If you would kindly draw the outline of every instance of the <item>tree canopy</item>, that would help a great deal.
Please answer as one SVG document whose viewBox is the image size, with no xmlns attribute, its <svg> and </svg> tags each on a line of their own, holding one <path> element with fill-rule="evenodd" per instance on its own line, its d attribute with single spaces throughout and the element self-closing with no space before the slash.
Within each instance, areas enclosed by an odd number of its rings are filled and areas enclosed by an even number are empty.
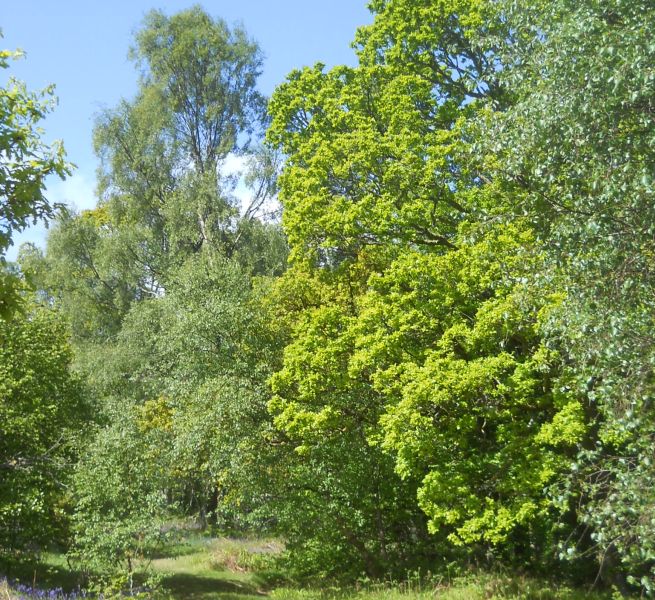
<svg viewBox="0 0 655 600">
<path fill-rule="evenodd" d="M 59 214 L 44 250 L 25 245 L 11 274 L 22 311 L 0 323 L 0 475 L 12 485 L 0 488 L 0 546 L 15 557 L 39 537 L 36 527 L 68 529 L 68 558 L 103 580 L 125 589 L 179 521 L 193 520 L 201 528 L 274 534 L 285 540 L 284 568 L 297 579 L 397 579 L 417 569 L 449 574 L 452 565 L 502 566 L 644 596 L 655 594 L 653 430 L 653 187 L 654 9 L 648 1 L 371 0 L 372 22 L 354 33 L 357 65 L 327 67 L 321 63 L 293 70 L 267 101 L 258 90 L 262 51 L 245 31 L 194 7 L 170 16 L 155 10 L 146 15 L 129 52 L 138 70 L 138 92 L 99 115 L 93 133 L 99 161 L 97 208 Z M 5 90 L 4 155 L 4 248 L 28 219 L 54 213 L 43 192 L 43 176 L 68 172 L 62 154 L 43 145 L 34 127 L 44 110 L 38 99 L 16 86 Z M 97 415 L 92 427 L 85 411 L 91 405 Z"/>
</svg>

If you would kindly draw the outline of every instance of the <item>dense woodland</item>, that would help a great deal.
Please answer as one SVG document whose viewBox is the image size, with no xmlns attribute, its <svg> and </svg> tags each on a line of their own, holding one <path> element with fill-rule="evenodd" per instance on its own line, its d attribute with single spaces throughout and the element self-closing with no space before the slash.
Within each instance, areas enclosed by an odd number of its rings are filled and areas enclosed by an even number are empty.
<svg viewBox="0 0 655 600">
<path fill-rule="evenodd" d="M 96 209 L 77 213 L 48 201 L 45 178 L 72 172 L 62 147 L 43 143 L 38 123 L 52 108 L 51 90 L 35 94 L 14 80 L 0 90 L 0 251 L 36 217 L 51 221 L 46 249 L 23 245 L 16 264 L 3 260 L 0 282 L 0 559 L 2 573 L 55 545 L 92 579 L 120 589 L 182 522 L 224 531 L 251 531 L 284 539 L 286 569 L 299 579 L 400 578 L 410 570 L 502 566 L 636 595 L 655 595 L 655 276 L 655 4 L 648 0 L 369 0 L 374 21 L 353 34 L 359 64 L 328 69 L 320 64 L 293 71 L 269 99 L 257 90 L 263 55 L 254 39 L 197 6 L 175 15 L 151 11 L 132 40 L 139 93 L 97 116 L 93 138 L 99 162 Z M 235 155 L 247 166 L 240 184 L 249 190 L 246 204 L 235 193 L 239 177 L 226 166 Z M 3 52 L 0 66 L 10 69 L 13 53 Z"/>
</svg>

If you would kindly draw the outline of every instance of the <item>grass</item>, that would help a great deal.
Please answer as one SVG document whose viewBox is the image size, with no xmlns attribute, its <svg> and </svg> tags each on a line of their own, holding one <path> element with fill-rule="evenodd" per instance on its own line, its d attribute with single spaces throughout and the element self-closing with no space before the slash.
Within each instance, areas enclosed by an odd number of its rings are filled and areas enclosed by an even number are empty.
<svg viewBox="0 0 655 600">
<path fill-rule="evenodd" d="M 193 533 L 176 545 L 168 548 L 152 561 L 150 567 L 159 578 L 161 591 L 152 597 L 168 600 L 252 600 L 267 597 L 273 600 L 508 600 L 609 600 L 609 595 L 575 590 L 548 582 L 517 576 L 513 577 L 478 573 L 446 582 L 433 579 L 429 581 L 416 577 L 401 583 L 374 584 L 370 583 L 344 588 L 326 586 L 321 589 L 296 588 L 272 569 L 272 558 L 282 550 L 282 545 L 275 540 L 220 538 L 209 538 Z M 70 571 L 63 556 L 55 554 L 47 554 L 43 563 L 30 572 L 23 572 L 20 582 L 45 590 L 56 588 L 74 589 L 77 582 L 76 574 Z M 8 585 L 6 581 L 0 580 L 0 600 L 15 600 L 19 598 L 40 597 L 22 595 Z"/>
<path fill-rule="evenodd" d="M 38 593 L 44 590 L 50 591 L 65 590 L 69 592 L 78 590 L 78 584 L 81 579 L 80 574 L 71 568 L 67 562 L 64 554 L 56 552 L 47 552 L 42 555 L 40 562 L 20 565 L 13 565 L 11 569 L 4 568 L 4 572 L 0 572 L 0 600 L 13 600 L 21 598 L 39 597 Z M 10 587 L 7 578 L 13 583 Z M 58 593 L 55 597 L 60 597 Z M 32 590 L 33 594 L 28 590 Z"/>
<path fill-rule="evenodd" d="M 198 536 L 190 537 L 175 551 L 176 556 L 163 557 L 153 560 L 152 565 L 153 570 L 161 575 L 161 588 L 174 599 L 205 600 L 225 600 L 259 598 L 268 594 L 270 577 L 266 570 L 267 559 L 272 555 L 281 551 L 282 545 L 273 540 L 232 539 L 228 538 L 209 539 Z"/>
<path fill-rule="evenodd" d="M 264 570 L 271 567 L 270 557 L 282 551 L 282 545 L 274 540 L 232 539 L 226 538 L 212 539 L 190 538 L 178 556 L 158 559 L 153 562 L 153 568 L 164 575 L 161 586 L 175 599 L 204 600 L 245 600 L 267 596 L 273 600 L 505 600 L 608 600 L 606 595 L 578 590 L 536 579 L 485 574 L 477 574 L 459 578 L 447 583 L 416 578 L 401 583 L 369 584 L 349 588 L 325 587 L 321 589 L 293 588 L 288 581 L 276 586 L 270 586 L 274 573 Z"/>
<path fill-rule="evenodd" d="M 277 589 L 272 592 L 271 598 L 277 600 L 502 600 L 609 600 L 609 596 L 577 590 L 572 590 L 563 586 L 555 586 L 546 582 L 532 579 L 516 578 L 507 578 L 496 576 L 478 574 L 456 579 L 447 585 L 415 582 L 408 584 L 380 585 L 358 590 L 347 589 L 339 590 L 307 590 Z"/>
</svg>

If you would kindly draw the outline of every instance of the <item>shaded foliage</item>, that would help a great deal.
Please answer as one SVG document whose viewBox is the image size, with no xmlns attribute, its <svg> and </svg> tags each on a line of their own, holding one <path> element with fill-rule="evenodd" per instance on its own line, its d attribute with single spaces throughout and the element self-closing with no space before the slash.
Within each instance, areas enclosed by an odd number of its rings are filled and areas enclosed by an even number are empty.
<svg viewBox="0 0 655 600">
<path fill-rule="evenodd" d="M 0 320 L 0 482 L 0 558 L 6 560 L 36 553 L 46 545 L 66 539 L 67 523 L 67 491 L 73 466 L 82 447 L 82 440 L 78 430 L 90 420 L 90 408 L 86 400 L 81 379 L 70 372 L 72 353 L 68 338 L 68 330 L 57 313 L 26 300 L 12 317 Z"/>
</svg>

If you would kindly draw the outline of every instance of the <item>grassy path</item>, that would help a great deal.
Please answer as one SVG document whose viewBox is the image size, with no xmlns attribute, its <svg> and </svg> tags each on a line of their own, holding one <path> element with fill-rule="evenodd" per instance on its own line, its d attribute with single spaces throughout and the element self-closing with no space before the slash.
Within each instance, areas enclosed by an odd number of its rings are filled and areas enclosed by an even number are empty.
<svg viewBox="0 0 655 600">
<path fill-rule="evenodd" d="M 441 585 L 416 581 L 392 586 L 371 586 L 367 589 L 339 589 L 330 587 L 327 583 L 324 589 L 299 589 L 285 586 L 283 577 L 264 567 L 270 566 L 270 556 L 280 551 L 281 545 L 273 540 L 254 540 L 218 538 L 209 538 L 194 534 L 153 560 L 149 567 L 160 577 L 160 592 L 152 596 L 155 600 L 260 600 L 267 597 L 271 600 L 527 600 L 609 600 L 610 595 L 575 590 L 541 581 L 519 577 L 502 577 L 482 574 L 472 575 Z M 60 598 L 46 594 L 55 588 L 73 589 L 77 577 L 69 571 L 62 555 L 49 554 L 35 572 L 26 573 L 19 580 L 32 584 L 47 595 L 24 595 L 0 580 L 0 600 L 16 600 L 24 598 Z"/>
<path fill-rule="evenodd" d="M 267 596 L 273 600 L 490 600 L 494 599 L 519 600 L 607 600 L 610 596 L 557 586 L 540 581 L 517 577 L 502 577 L 487 575 L 480 575 L 461 578 L 447 585 L 428 584 L 416 581 L 399 585 L 356 590 L 352 589 L 342 590 L 328 587 L 322 590 L 298 589 L 271 585 L 270 575 L 255 569 L 263 563 L 261 559 L 280 550 L 281 546 L 274 541 L 257 540 L 208 539 L 199 537 L 189 539 L 186 545 L 176 549 L 176 556 L 158 558 L 153 563 L 153 569 L 165 576 L 161 584 L 175 600 L 248 600 Z"/>
<path fill-rule="evenodd" d="M 252 572 L 239 565 L 238 559 L 240 554 L 245 555 L 247 542 L 236 542 L 231 540 L 199 538 L 190 538 L 184 546 L 174 549 L 180 555 L 155 559 L 152 564 L 153 571 L 162 574 L 162 587 L 177 599 L 202 600 L 247 600 L 253 598 L 261 598 L 267 594 L 263 589 L 263 581 Z"/>
</svg>

